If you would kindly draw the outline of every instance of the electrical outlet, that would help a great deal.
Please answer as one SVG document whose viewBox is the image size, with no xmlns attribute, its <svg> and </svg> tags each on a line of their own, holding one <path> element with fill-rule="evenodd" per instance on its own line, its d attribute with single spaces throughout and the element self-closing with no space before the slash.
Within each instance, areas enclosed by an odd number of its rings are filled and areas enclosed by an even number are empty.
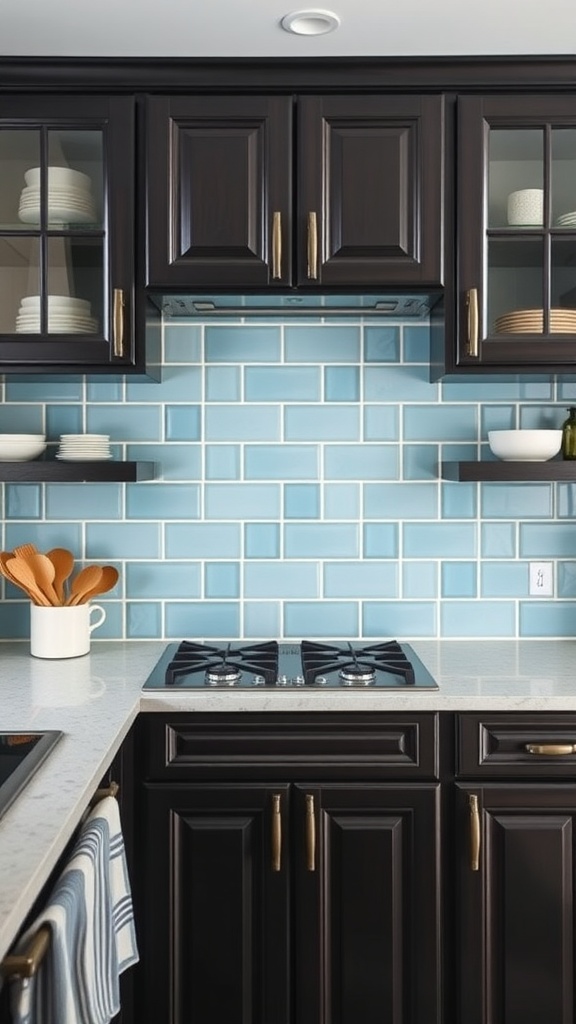
<svg viewBox="0 0 576 1024">
<path fill-rule="evenodd" d="M 553 596 L 553 566 L 552 562 L 529 562 L 529 592 L 531 596 L 539 596 L 544 597 L 549 596 Z"/>
</svg>

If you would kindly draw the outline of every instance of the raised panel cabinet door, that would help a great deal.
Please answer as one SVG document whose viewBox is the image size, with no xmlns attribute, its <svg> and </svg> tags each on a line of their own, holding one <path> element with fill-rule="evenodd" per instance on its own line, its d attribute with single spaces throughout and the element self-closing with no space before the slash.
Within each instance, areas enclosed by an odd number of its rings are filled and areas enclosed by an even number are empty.
<svg viewBox="0 0 576 1024">
<path fill-rule="evenodd" d="M 165 786 L 149 783 L 145 788 L 145 878 L 141 879 L 139 942 L 144 970 L 137 986 L 137 1019 L 165 1024 L 288 1024 L 290 1013 L 288 982 L 289 961 L 287 832 L 288 828 L 287 787 L 231 784 Z"/>
<path fill-rule="evenodd" d="M 443 280 L 443 229 L 444 99 L 433 96 L 362 96 L 302 97 L 298 104 L 298 281 L 299 285 L 360 286 L 414 285 L 439 286 Z"/>
<path fill-rule="evenodd" d="M 456 815 L 458 861 L 457 932 L 458 987 L 456 1019 L 471 1024 L 572 1024 L 576 1018 L 574 991 L 574 877 L 576 814 L 576 786 L 563 784 L 457 786 Z"/>
<path fill-rule="evenodd" d="M 286 285 L 291 283 L 291 221 L 292 97 L 286 97 L 150 97 L 147 103 L 147 210 L 148 232 L 147 284 L 151 286 L 180 286 L 188 289 L 197 287 Z"/>
<path fill-rule="evenodd" d="M 295 911 L 295 1024 L 438 1024 L 440 1017 L 439 787 L 435 785 L 297 785 L 293 810 Z"/>
<path fill-rule="evenodd" d="M 517 368 L 550 368 L 571 370 L 576 358 L 576 289 L 573 269 L 576 255 L 576 95 L 542 95 L 499 95 L 459 97 L 457 107 L 457 263 L 458 267 L 456 369 L 493 368 L 513 371 Z"/>
</svg>

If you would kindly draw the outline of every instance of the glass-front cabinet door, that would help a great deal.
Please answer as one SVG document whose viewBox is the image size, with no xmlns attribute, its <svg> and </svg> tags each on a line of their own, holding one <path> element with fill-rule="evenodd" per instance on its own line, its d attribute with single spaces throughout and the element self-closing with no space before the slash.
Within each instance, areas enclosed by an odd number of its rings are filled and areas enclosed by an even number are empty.
<svg viewBox="0 0 576 1024">
<path fill-rule="evenodd" d="M 482 366 L 511 370 L 527 368 L 575 371 L 576 365 L 576 97 L 523 96 L 511 97 L 461 97 L 458 112 L 458 327 L 457 362 L 462 367 Z"/>
<path fill-rule="evenodd" d="M 17 97 L 4 97 L 0 105 L 0 370 L 79 369 L 121 367 L 133 360 L 133 340 L 134 160 L 133 100 L 121 97 Z"/>
</svg>

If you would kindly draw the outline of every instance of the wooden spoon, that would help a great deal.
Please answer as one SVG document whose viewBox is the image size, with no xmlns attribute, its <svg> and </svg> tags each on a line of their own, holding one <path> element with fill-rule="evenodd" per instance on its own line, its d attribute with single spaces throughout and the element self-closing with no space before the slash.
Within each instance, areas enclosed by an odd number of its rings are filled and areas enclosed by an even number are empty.
<svg viewBox="0 0 576 1024">
<path fill-rule="evenodd" d="M 65 605 L 72 606 L 85 602 L 85 595 L 95 588 L 101 577 L 102 573 L 102 566 L 92 565 L 86 567 L 80 571 L 72 581 L 69 596 Z"/>
<path fill-rule="evenodd" d="M 61 603 L 55 590 L 53 585 L 53 581 L 55 577 L 55 568 L 51 560 L 43 553 L 38 552 L 28 554 L 25 559 L 35 578 L 37 585 L 40 590 L 48 599 L 51 605 L 58 605 Z"/>
<path fill-rule="evenodd" d="M 54 589 L 58 597 L 59 604 L 64 605 L 65 601 L 65 595 L 64 584 L 71 574 L 74 566 L 74 555 L 68 549 L 58 548 L 54 548 L 47 552 L 46 555 L 54 565 L 55 573 L 53 584 Z"/>
<path fill-rule="evenodd" d="M 102 575 L 100 581 L 92 588 L 88 592 L 85 591 L 82 599 L 79 603 L 84 603 L 90 600 L 97 595 L 111 590 L 117 583 L 119 576 L 119 571 L 113 566 L 105 565 L 101 567 L 102 571 Z"/>
<path fill-rule="evenodd" d="M 43 606 L 49 606 L 52 604 L 43 592 L 38 587 L 33 571 L 23 558 L 16 556 L 7 560 L 6 567 L 12 577 L 12 581 L 17 583 L 28 595 L 34 603 Z"/>
</svg>

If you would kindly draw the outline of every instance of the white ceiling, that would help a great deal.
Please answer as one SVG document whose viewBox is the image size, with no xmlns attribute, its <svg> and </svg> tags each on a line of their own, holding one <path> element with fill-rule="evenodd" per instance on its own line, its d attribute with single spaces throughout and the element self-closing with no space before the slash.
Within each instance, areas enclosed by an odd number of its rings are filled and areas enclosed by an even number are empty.
<svg viewBox="0 0 576 1024">
<path fill-rule="evenodd" d="M 0 0 L 0 56 L 94 57 L 251 57 L 425 56 L 492 55 L 574 55 L 576 51 L 576 0 L 433 0 L 336 0 L 332 3 L 306 3 L 299 0 L 75 0 Z M 341 26 L 329 35 L 311 37 L 291 35 L 281 29 L 280 20 L 288 12 L 307 8 L 328 8 L 340 16 Z"/>
</svg>

